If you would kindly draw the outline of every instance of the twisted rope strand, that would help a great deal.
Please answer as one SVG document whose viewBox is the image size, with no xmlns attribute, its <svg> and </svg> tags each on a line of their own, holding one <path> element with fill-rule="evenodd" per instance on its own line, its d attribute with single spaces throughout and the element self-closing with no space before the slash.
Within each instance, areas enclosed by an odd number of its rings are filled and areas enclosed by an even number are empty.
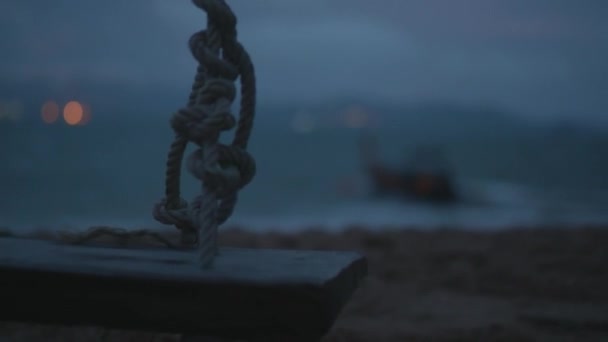
<svg viewBox="0 0 608 342">
<path fill-rule="evenodd" d="M 255 173 L 255 160 L 245 151 L 251 133 L 255 111 L 255 78 L 254 69 L 249 56 L 241 44 L 237 41 L 236 18 L 224 0 L 193 0 L 194 4 L 205 11 L 208 17 L 206 29 L 193 34 L 188 43 L 193 56 L 199 63 L 186 108 L 180 110 L 173 115 L 171 125 L 176 134 L 169 151 L 165 176 L 165 198 L 154 207 L 153 216 L 161 223 L 175 225 L 182 233 L 182 242 L 192 244 L 198 242 L 200 263 L 203 268 L 210 267 L 217 252 L 218 226 L 226 221 L 233 212 L 238 199 L 237 192 L 251 181 Z M 197 144 L 200 148 L 189 156 L 187 166 L 190 173 L 202 182 L 202 194 L 189 204 L 180 197 L 180 181 L 181 165 L 185 149 L 189 141 Z M 230 113 L 230 107 L 236 96 L 234 81 L 240 76 L 241 102 L 238 123 Z M 218 143 L 220 133 L 230 129 L 237 126 L 232 144 L 228 146 Z"/>
</svg>

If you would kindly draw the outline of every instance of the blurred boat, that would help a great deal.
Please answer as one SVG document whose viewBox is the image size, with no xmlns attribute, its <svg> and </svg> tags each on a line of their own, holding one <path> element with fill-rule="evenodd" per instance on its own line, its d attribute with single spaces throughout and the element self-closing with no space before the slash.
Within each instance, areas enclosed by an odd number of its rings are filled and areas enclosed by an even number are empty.
<svg viewBox="0 0 608 342">
<path fill-rule="evenodd" d="M 372 184 L 373 195 L 377 197 L 397 197 L 410 200 L 437 203 L 451 203 L 459 200 L 451 172 L 448 169 L 446 161 L 439 149 L 428 146 L 422 146 L 417 149 L 404 168 L 400 169 L 391 168 L 378 161 L 375 141 L 369 137 L 364 137 L 361 141 L 361 154 L 366 172 Z"/>
</svg>

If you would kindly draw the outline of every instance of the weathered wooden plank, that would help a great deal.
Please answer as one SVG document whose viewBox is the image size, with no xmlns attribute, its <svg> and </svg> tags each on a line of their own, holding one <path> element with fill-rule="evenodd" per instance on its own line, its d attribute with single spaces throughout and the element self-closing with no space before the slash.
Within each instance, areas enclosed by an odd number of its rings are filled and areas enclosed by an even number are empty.
<svg viewBox="0 0 608 342">
<path fill-rule="evenodd" d="M 253 339 L 257 337 L 269 339 L 273 336 L 290 336 L 294 338 L 318 339 L 328 331 L 341 309 L 366 273 L 366 260 L 357 253 L 345 252 L 222 248 L 212 270 L 200 270 L 196 252 L 161 249 L 127 249 L 66 245 L 43 241 L 0 237 L 0 320 L 75 325 L 95 325 L 113 328 L 182 333 Z"/>
</svg>

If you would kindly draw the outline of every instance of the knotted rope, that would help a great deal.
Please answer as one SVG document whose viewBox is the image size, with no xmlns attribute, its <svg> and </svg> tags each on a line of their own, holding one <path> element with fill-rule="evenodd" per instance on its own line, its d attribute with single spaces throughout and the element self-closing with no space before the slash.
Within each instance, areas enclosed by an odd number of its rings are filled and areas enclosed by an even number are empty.
<svg viewBox="0 0 608 342">
<path fill-rule="evenodd" d="M 207 13 L 207 28 L 190 36 L 189 45 L 192 55 L 199 63 L 187 105 L 175 113 L 170 122 L 176 136 L 169 150 L 165 179 L 165 197 L 154 206 L 153 217 L 161 223 L 175 225 L 181 232 L 183 246 L 199 245 L 201 267 L 206 268 L 211 266 L 217 251 L 218 226 L 225 222 L 231 215 L 237 202 L 238 191 L 250 182 L 255 174 L 255 162 L 246 150 L 252 127 L 255 113 L 255 73 L 249 55 L 237 39 L 236 25 L 237 19 L 224 0 L 193 0 L 194 4 Z M 186 147 L 190 141 L 200 147 L 187 158 L 187 170 L 202 183 L 202 193 L 189 204 L 180 196 L 180 183 L 181 165 Z M 230 111 L 230 107 L 236 96 L 235 82 L 240 76 L 241 96 L 240 110 L 238 123 Z M 236 125 L 236 131 L 232 143 L 227 146 L 218 141 L 221 132 L 232 129 Z"/>
</svg>

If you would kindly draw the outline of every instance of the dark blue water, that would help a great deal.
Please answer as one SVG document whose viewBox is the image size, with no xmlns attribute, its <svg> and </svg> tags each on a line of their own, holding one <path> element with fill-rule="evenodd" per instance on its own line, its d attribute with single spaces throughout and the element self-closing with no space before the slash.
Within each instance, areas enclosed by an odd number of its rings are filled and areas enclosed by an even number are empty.
<svg viewBox="0 0 608 342">
<path fill-rule="evenodd" d="M 472 111 L 450 108 L 426 108 L 424 112 L 410 108 L 377 110 L 370 132 L 378 137 L 381 157 L 388 164 L 400 166 L 420 144 L 436 144 L 443 149 L 465 200 L 457 205 L 439 208 L 415 203 L 376 201 L 369 198 L 367 181 L 361 170 L 357 144 L 360 129 L 347 127 L 343 121 L 343 107 L 331 106 L 316 110 L 297 108 L 260 108 L 250 150 L 257 162 L 258 172 L 253 182 L 243 190 L 235 213 L 227 225 L 243 225 L 253 229 L 292 230 L 312 226 L 338 229 L 350 224 L 366 224 L 374 227 L 407 225 L 428 228 L 436 227 L 497 228 L 515 224 L 535 225 L 608 223 L 608 162 L 604 154 L 608 149 L 608 139 L 602 131 L 572 126 L 547 126 L 484 110 Z M 37 106 L 24 107 L 24 118 L 18 122 L 0 121 L 0 225 L 18 229 L 49 227 L 80 228 L 102 224 L 131 227 L 155 227 L 159 225 L 151 218 L 151 207 L 163 194 L 165 159 L 172 136 L 168 123 L 171 107 L 165 103 L 163 107 L 116 106 L 113 110 L 98 110 L 88 126 L 69 127 L 65 124 L 43 125 L 38 118 Z M 185 198 L 189 200 L 200 191 L 200 185 L 186 172 L 182 187 Z"/>
</svg>

